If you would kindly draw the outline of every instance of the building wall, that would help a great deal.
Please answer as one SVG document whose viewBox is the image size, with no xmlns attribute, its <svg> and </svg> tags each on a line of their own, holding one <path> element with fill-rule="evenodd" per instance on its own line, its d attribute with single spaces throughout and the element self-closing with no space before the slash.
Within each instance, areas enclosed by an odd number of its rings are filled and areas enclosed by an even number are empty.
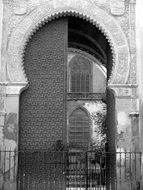
<svg viewBox="0 0 143 190">
<path fill-rule="evenodd" d="M 3 17 L 3 5 L 2 0 L 0 2 L 0 70 L 1 68 L 1 47 L 2 35 L 2 31 Z"/>
<path fill-rule="evenodd" d="M 140 136 L 141 142 L 140 140 L 141 147 L 142 152 L 143 150 L 143 139 L 142 141 L 143 137 L 143 63 L 142 65 L 143 59 L 143 53 L 142 55 L 143 47 L 143 26 L 142 19 L 141 19 L 143 15 L 143 2 L 140 0 L 138 2 L 137 0 L 136 11 L 136 35 L 137 51 L 137 63 L 138 81 L 139 87 L 138 91 L 140 100 L 139 99 L 140 113 L 139 121 L 140 123 Z"/>
<path fill-rule="evenodd" d="M 143 39 L 142 35 L 143 29 L 140 12 L 142 12 L 141 6 L 142 4 L 142 0 L 137 1 L 136 12 L 136 16 L 135 13 L 135 0 L 126 1 L 120 0 L 112 0 L 108 1 L 94 0 L 93 3 L 110 15 L 121 28 L 126 38 L 130 52 L 130 64 L 128 65 L 121 61 L 127 55 L 123 55 L 124 52 L 120 53 L 120 73 L 117 73 L 118 77 L 117 79 L 114 84 L 110 84 L 109 87 L 113 89 L 116 97 L 115 102 L 117 118 L 117 130 L 119 138 L 120 139 L 116 139 L 119 148 L 126 148 L 125 145 L 129 144 L 133 141 L 135 142 L 140 133 L 140 143 L 137 140 L 137 144 L 140 151 L 140 144 L 141 146 L 141 151 L 143 148 L 143 131 L 142 127 L 143 121 L 143 117 L 142 113 L 143 109 L 143 68 L 142 63 L 143 59 L 142 52 L 143 48 L 142 43 Z M 3 134 L 3 130 L 7 124 L 7 120 L 11 125 L 11 121 L 18 129 L 19 107 L 19 94 L 21 93 L 21 89 L 25 87 L 25 83 L 18 84 L 20 83 L 11 82 L 10 75 L 7 65 L 11 62 L 13 63 L 13 67 L 15 66 L 16 60 L 9 60 L 8 51 L 8 47 L 10 43 L 12 37 L 16 29 L 28 15 L 39 7 L 43 4 L 49 2 L 46 0 L 22 0 L 24 1 L 16 0 L 12 1 L 8 0 L 0 0 L 0 51 L 0 63 L 1 75 L 0 90 L 1 94 L 0 103 L 0 138 L 1 146 L 3 146 L 4 141 Z M 77 7 L 81 6 L 81 10 L 86 8 L 86 1 L 79 1 L 76 5 Z M 126 74 L 124 70 L 128 71 L 129 75 L 125 82 L 118 79 L 119 77 L 120 79 Z M 54 6 L 55 8 L 60 7 L 61 1 L 51 1 L 51 3 L 55 2 Z M 20 34 L 23 35 L 22 31 L 23 32 L 27 26 L 31 22 L 30 19 L 22 29 Z M 136 135 L 134 138 L 132 131 L 135 127 L 136 131 Z M 116 28 L 108 28 L 108 31 L 116 31 Z M 134 142 L 130 147 L 132 151 L 135 151 L 135 147 L 133 147 Z M 137 18 L 137 24 L 135 29 L 135 17 Z M 137 38 L 135 38 L 135 32 L 137 28 Z M 13 148 L 18 145 L 15 143 L 13 143 Z M 119 44 L 121 39 L 116 39 Z M 129 138 L 126 138 L 127 134 L 130 134 Z M 137 41 L 137 55 L 136 52 L 136 43 Z M 21 72 L 21 78 L 23 78 L 23 74 Z M 41 15 L 40 10 L 37 14 Z M 62 1 L 63 4 L 68 2 Z M 69 5 L 73 1 L 69 1 Z M 138 113 L 140 113 L 139 119 L 138 117 Z M 18 48 L 17 51 L 21 51 Z M 135 67 L 137 62 L 137 68 Z M 137 83 L 139 86 L 137 89 Z M 110 27 L 112 25 L 109 23 Z M 13 52 L 13 49 L 10 50 Z M 139 122 L 140 128 L 138 125 Z M 19 42 L 15 42 L 15 44 Z M 11 69 L 12 72 L 12 66 Z"/>
</svg>

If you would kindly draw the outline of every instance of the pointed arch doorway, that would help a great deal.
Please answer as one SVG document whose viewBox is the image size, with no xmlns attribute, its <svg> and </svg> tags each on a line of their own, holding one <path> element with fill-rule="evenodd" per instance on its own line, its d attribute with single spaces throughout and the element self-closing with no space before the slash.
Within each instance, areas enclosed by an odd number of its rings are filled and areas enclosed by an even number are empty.
<svg viewBox="0 0 143 190">
<path fill-rule="evenodd" d="M 56 150 L 57 142 L 62 141 L 63 146 L 65 146 L 67 142 L 67 102 L 70 101 L 101 100 L 105 97 L 106 83 L 110 76 L 112 68 L 112 54 L 110 46 L 104 35 L 102 33 L 95 25 L 81 18 L 73 16 L 64 16 L 43 25 L 34 35 L 27 45 L 24 57 L 24 68 L 29 81 L 29 87 L 21 94 L 20 101 L 19 134 L 19 149 L 29 152 L 34 151 L 48 151 L 50 152 Z M 107 70 L 105 83 L 100 90 L 101 83 L 99 81 L 98 90 L 92 84 L 89 89 L 85 84 L 86 90 L 82 91 L 70 91 L 68 80 L 68 67 L 67 63 L 69 48 L 79 51 L 84 52 L 84 57 L 90 61 L 94 57 L 97 63 L 98 67 L 102 70 L 106 69 Z M 63 188 L 63 184 L 65 184 L 65 178 L 63 175 L 65 169 L 63 156 L 60 165 L 62 165 L 56 174 L 46 174 L 50 180 L 54 178 L 54 188 L 58 187 L 58 189 Z M 31 184 L 30 188 L 36 188 L 32 186 L 32 181 L 35 180 L 35 175 L 42 178 L 46 178 L 42 174 L 35 174 L 35 168 L 31 168 Z M 94 77 L 93 66 L 92 68 L 92 82 Z M 49 189 L 53 182 L 46 185 L 46 189 L 49 185 Z M 45 173 L 45 169 L 41 168 L 42 173 Z M 81 86 L 77 89 L 83 89 L 81 80 Z M 113 130 L 112 138 L 115 138 Z M 23 163 L 21 158 L 19 163 Z M 28 166 L 32 164 L 33 160 L 32 160 Z M 83 80 L 89 82 L 89 77 L 87 80 Z M 29 187 L 25 186 L 26 190 Z M 37 155 L 35 159 L 39 158 Z M 40 159 L 42 158 L 40 153 Z M 78 79 L 78 75 L 76 79 Z"/>
</svg>

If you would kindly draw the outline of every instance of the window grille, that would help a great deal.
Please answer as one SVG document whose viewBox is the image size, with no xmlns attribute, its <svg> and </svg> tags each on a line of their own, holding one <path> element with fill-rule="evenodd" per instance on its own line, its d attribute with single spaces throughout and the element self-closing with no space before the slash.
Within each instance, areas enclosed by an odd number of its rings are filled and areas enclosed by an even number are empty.
<svg viewBox="0 0 143 190">
<path fill-rule="evenodd" d="M 79 108 L 75 110 L 74 110 L 69 119 L 69 144 L 76 146 L 78 146 L 87 147 L 89 143 L 90 137 L 90 129 L 89 125 L 90 121 L 88 116 L 86 112 L 86 111 L 82 110 L 84 109 Z"/>
</svg>

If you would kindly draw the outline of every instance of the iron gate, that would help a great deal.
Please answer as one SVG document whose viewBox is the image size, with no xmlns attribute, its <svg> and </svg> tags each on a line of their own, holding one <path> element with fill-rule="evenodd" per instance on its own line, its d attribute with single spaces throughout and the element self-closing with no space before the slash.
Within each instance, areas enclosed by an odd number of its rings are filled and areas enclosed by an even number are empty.
<svg viewBox="0 0 143 190">
<path fill-rule="evenodd" d="M 18 184 L 19 190 L 53 190 L 88 190 L 86 189 L 93 190 L 114 190 L 119 189 L 122 187 L 126 187 L 130 190 L 136 187 L 140 188 L 141 174 L 141 153 L 125 152 L 110 153 L 90 151 L 85 152 L 77 151 L 57 151 L 55 152 L 45 152 L 19 153 L 20 163 L 19 161 Z"/>
<path fill-rule="evenodd" d="M 92 188 L 96 189 L 100 188 L 105 189 L 106 183 L 106 162 L 105 155 L 97 153 L 90 151 L 91 152 L 71 151 L 63 151 L 41 152 L 19 152 L 19 156 L 18 185 L 18 190 L 57 190 L 70 189 L 68 190 L 75 189 L 87 189 Z"/>
</svg>

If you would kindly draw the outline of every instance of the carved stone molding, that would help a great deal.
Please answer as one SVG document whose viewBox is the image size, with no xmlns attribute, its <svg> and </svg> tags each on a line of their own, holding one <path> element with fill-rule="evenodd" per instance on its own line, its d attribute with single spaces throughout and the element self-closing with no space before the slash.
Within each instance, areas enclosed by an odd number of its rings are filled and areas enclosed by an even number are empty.
<svg viewBox="0 0 143 190">
<path fill-rule="evenodd" d="M 26 14 L 27 10 L 27 4 L 26 0 L 21 0 L 23 1 L 18 0 L 14 0 L 13 3 L 13 10 L 15 14 L 20 15 Z"/>
<path fill-rule="evenodd" d="M 137 73 L 136 66 L 136 36 L 135 32 L 136 34 L 135 30 L 136 32 L 135 27 L 136 27 L 135 24 L 136 26 L 135 11 L 135 1 L 130 1 L 129 8 L 129 16 L 130 14 L 129 19 L 129 44 L 131 56 L 130 68 L 131 68 L 130 72 L 130 76 L 129 80 L 131 80 L 128 82 L 132 83 L 136 83 L 136 77 L 137 79 L 136 74 Z"/>
<path fill-rule="evenodd" d="M 111 13 L 114 15 L 119 16 L 124 14 L 125 12 L 125 0 L 110 0 L 110 5 Z"/>
<path fill-rule="evenodd" d="M 113 90 L 114 90 L 115 94 L 116 97 L 127 98 L 136 99 L 138 98 L 137 93 L 137 85 L 130 85 L 126 84 L 128 85 L 109 85 L 109 88 Z"/>
<path fill-rule="evenodd" d="M 118 24 L 114 18 L 104 11 L 91 2 L 87 0 L 82 0 L 82 4 L 79 0 L 64 1 L 58 0 L 48 1 L 46 4 L 39 6 L 24 18 L 22 22 L 18 26 L 12 34 L 8 46 L 8 56 L 7 69 L 9 80 L 13 82 L 27 82 L 26 76 L 24 72 L 23 63 L 23 59 L 22 59 L 24 51 L 25 46 L 28 41 L 29 37 L 44 23 L 52 20 L 52 18 L 61 16 L 64 14 L 68 14 L 78 16 L 88 20 L 98 27 L 102 31 L 109 42 L 112 50 L 113 56 L 113 63 L 114 61 L 113 67 L 112 74 L 109 81 L 109 84 L 126 83 L 128 77 L 129 71 L 129 67 L 130 57 L 128 45 L 126 38 L 121 28 Z"/>
<path fill-rule="evenodd" d="M 22 91 L 28 87 L 27 83 L 10 83 L 6 82 L 4 83 L 0 83 L 0 94 L 3 98 L 3 102 L 4 101 L 4 97 L 6 97 L 8 95 L 19 95 Z"/>
<path fill-rule="evenodd" d="M 20 94 L 23 90 L 27 88 L 27 85 L 23 83 L 24 84 L 20 83 L 22 84 L 13 84 L 9 85 L 11 84 L 7 85 L 6 90 L 6 94 L 9 95 L 20 95 Z"/>
</svg>

